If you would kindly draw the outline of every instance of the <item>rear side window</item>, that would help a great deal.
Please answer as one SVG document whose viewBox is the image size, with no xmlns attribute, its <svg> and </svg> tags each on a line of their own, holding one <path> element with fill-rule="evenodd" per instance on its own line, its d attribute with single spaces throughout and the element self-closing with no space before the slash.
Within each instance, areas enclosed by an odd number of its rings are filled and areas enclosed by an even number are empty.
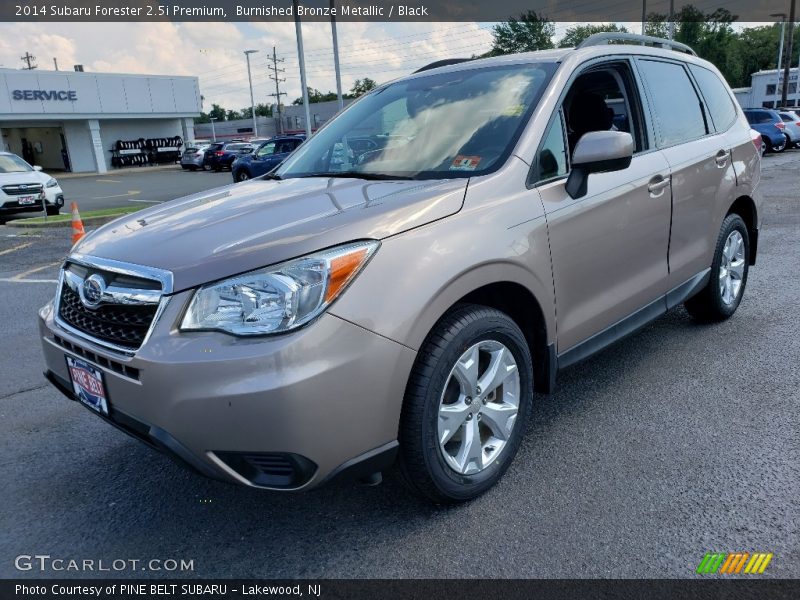
<svg viewBox="0 0 800 600">
<path fill-rule="evenodd" d="M 670 146 L 699 138 L 708 133 L 701 102 L 684 67 L 678 64 L 651 60 L 640 60 L 638 64 L 650 93 L 650 99 L 654 121 L 656 125 L 658 145 L 662 147 Z"/>
<path fill-rule="evenodd" d="M 734 123 L 736 116 L 736 109 L 726 86 L 714 72 L 700 66 L 690 65 L 691 70 L 699 86 L 709 112 L 716 131 L 721 132 L 726 130 Z"/>
<path fill-rule="evenodd" d="M 774 122 L 775 120 L 769 112 L 763 111 L 753 111 L 748 113 L 747 112 L 748 120 L 751 124 L 760 124 Z"/>
</svg>

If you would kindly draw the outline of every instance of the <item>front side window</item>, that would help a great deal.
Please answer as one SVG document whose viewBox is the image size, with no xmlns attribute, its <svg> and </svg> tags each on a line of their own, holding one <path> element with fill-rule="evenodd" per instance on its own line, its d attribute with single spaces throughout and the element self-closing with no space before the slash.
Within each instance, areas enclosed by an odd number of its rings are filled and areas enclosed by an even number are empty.
<svg viewBox="0 0 800 600">
<path fill-rule="evenodd" d="M 727 130 L 736 118 L 736 109 L 734 105 L 734 101 L 730 96 L 727 87 L 714 72 L 699 66 L 691 65 L 690 68 L 699 86 L 715 128 L 719 132 Z"/>
<path fill-rule="evenodd" d="M 269 156 L 275 153 L 275 146 L 276 146 L 275 142 L 270 142 L 261 146 L 255 155 L 259 158 Z"/>
<path fill-rule="evenodd" d="M 0 173 L 15 173 L 32 171 L 32 168 L 24 161 L 15 155 L 0 155 Z"/>
<path fill-rule="evenodd" d="M 700 138 L 708 133 L 701 102 L 683 66 L 675 63 L 651 60 L 640 60 L 638 63 L 642 74 L 650 93 L 650 101 L 660 147 L 666 147 Z"/>
<path fill-rule="evenodd" d="M 488 173 L 499 167 L 509 155 L 557 66 L 554 62 L 479 68 L 421 76 L 387 85 L 365 96 L 343 112 L 302 145 L 276 173 L 283 178 L 316 176 L 391 177 L 422 179 L 466 177 Z"/>
</svg>

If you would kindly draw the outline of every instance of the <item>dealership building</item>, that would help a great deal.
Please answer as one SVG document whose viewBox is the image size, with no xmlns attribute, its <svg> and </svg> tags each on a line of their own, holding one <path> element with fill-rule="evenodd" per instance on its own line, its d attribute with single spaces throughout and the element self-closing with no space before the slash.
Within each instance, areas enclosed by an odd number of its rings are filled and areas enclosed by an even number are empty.
<svg viewBox="0 0 800 600">
<path fill-rule="evenodd" d="M 783 71 L 779 72 L 775 69 L 755 72 L 751 76 L 751 86 L 744 88 L 734 88 L 734 94 L 742 108 L 775 108 L 781 106 L 781 97 L 783 85 Z M 798 68 L 790 68 L 787 90 L 787 99 L 786 106 L 791 107 L 800 106 L 800 95 L 798 91 Z"/>
<path fill-rule="evenodd" d="M 172 157 L 180 148 L 174 145 L 180 140 L 194 140 L 194 120 L 201 112 L 201 99 L 197 77 L 93 73 L 78 71 L 55 71 L 0 69 L 0 151 L 12 152 L 47 170 L 61 170 L 79 172 L 105 172 L 114 166 L 137 163 L 135 157 L 141 157 L 141 163 L 160 162 L 159 157 Z"/>
</svg>

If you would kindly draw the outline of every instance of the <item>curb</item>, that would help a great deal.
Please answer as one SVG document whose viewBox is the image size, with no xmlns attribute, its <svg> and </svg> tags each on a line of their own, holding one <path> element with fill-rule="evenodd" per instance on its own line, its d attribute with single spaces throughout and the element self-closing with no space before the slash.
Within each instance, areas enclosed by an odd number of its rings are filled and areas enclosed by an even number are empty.
<svg viewBox="0 0 800 600">
<path fill-rule="evenodd" d="M 25 218 L 6 222 L 4 226 L 29 229 L 71 228 L 72 224 L 72 220 L 67 220 L 55 222 L 27 223 Z M 124 216 L 135 213 L 128 213 L 117 215 L 81 218 L 84 225 L 93 225 L 97 226 L 105 224 Z"/>
</svg>

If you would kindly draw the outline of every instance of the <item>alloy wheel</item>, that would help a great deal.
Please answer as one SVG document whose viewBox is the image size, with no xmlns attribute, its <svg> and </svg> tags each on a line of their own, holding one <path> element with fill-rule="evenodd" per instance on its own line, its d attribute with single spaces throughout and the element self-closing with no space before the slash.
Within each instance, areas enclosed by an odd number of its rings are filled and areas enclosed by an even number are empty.
<svg viewBox="0 0 800 600">
<path fill-rule="evenodd" d="M 739 230 L 733 230 L 728 237 L 723 248 L 719 272 L 719 285 L 720 293 L 723 303 L 729 306 L 735 302 L 741 289 L 745 268 L 745 247 L 743 238 Z"/>
<path fill-rule="evenodd" d="M 519 408 L 520 378 L 516 361 L 511 351 L 502 343 L 492 340 L 484 340 L 473 345 L 461 355 L 450 372 L 440 401 L 438 417 L 438 438 L 441 453 L 448 467 L 461 474 L 470 475 L 480 472 L 492 464 L 504 450 L 514 428 Z"/>
</svg>

